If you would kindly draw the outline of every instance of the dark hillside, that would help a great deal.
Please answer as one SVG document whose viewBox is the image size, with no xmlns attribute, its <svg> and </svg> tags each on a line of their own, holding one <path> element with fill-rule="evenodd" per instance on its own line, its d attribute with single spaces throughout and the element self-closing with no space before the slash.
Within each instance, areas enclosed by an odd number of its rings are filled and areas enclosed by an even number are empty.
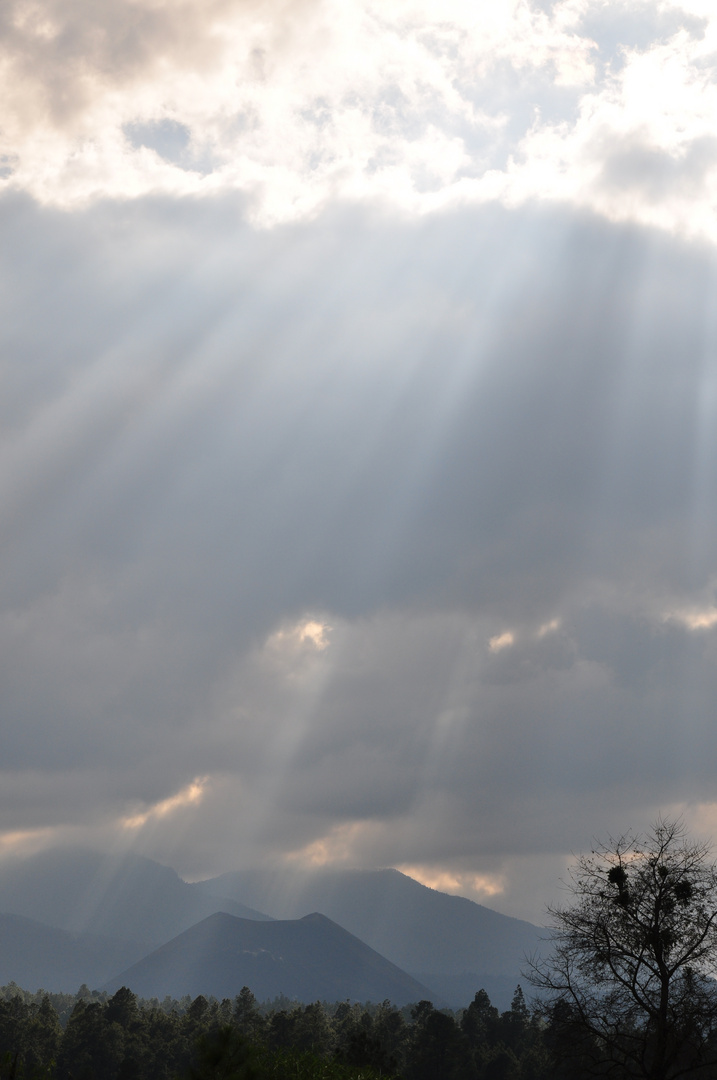
<svg viewBox="0 0 717 1080">
<path fill-rule="evenodd" d="M 478 988 L 485 987 L 501 1007 L 507 1007 L 516 984 L 520 980 L 524 957 L 537 949 L 543 931 L 529 923 L 509 917 L 467 899 L 432 890 L 394 869 L 371 871 L 326 871 L 293 878 L 259 872 L 240 872 L 224 875 L 201 884 L 215 895 L 226 895 L 263 908 L 279 918 L 296 918 L 318 909 L 416 978 L 435 989 L 453 1005 L 466 1005 Z"/>
<path fill-rule="evenodd" d="M 322 1000 L 382 1001 L 387 998 L 399 1005 L 432 996 L 429 990 L 345 930 L 321 914 L 313 913 L 299 920 L 260 922 L 218 913 L 202 921 L 110 981 L 105 988 L 113 992 L 124 984 L 143 997 L 215 995 L 218 999 L 235 997 L 246 984 L 260 1001 L 281 995 L 307 1002 Z"/>
</svg>

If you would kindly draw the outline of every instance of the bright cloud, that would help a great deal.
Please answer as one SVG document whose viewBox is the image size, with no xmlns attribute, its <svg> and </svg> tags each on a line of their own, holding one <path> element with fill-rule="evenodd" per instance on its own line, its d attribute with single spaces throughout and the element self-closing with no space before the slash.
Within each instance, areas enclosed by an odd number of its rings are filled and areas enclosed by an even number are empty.
<svg viewBox="0 0 717 1080">
<path fill-rule="evenodd" d="M 381 831 L 381 825 L 375 821 L 354 821 L 333 826 L 327 834 L 312 841 L 303 847 L 289 853 L 285 860 L 287 865 L 296 865 L 300 868 L 307 867 L 337 866 L 343 864 L 352 866 L 357 858 L 357 853 L 363 848 L 369 848 Z"/>
<path fill-rule="evenodd" d="M 219 0 L 158 5 L 147 0 L 34 4 L 13 0 L 4 7 L 0 88 L 4 104 L 0 149 L 0 184 L 65 207 L 102 197 L 127 199 L 149 194 L 208 196 L 233 190 L 248 199 L 254 220 L 265 225 L 313 215 L 333 199 L 376 201 L 414 215 L 465 203 L 499 200 L 509 206 L 535 199 L 579 204 L 615 220 L 633 220 L 714 238 L 713 218 L 717 197 L 717 88 L 713 59 L 717 17 L 694 5 L 638 4 L 648 40 L 614 39 L 624 5 L 568 0 L 543 11 L 526 2 L 441 3 L 413 0 L 387 5 L 369 0 L 254 3 L 249 0 Z"/>
<path fill-rule="evenodd" d="M 305 651 L 303 647 L 308 645 L 321 652 L 329 646 L 330 641 L 329 637 L 332 627 L 327 623 L 308 616 L 292 625 L 285 626 L 273 633 L 266 642 L 265 648 L 270 652 L 283 652 L 289 654 Z"/>
<path fill-rule="evenodd" d="M 491 637 L 488 642 L 489 648 L 492 652 L 497 652 L 510 647 L 515 643 L 515 635 L 510 631 L 506 631 L 498 635 Z"/>
<path fill-rule="evenodd" d="M 503 894 L 506 886 L 505 876 L 500 874 L 488 875 L 465 874 L 452 872 L 447 870 L 413 865 L 400 865 L 395 868 L 427 886 L 439 891 L 466 896 L 469 895 L 489 901 Z"/>
<path fill-rule="evenodd" d="M 696 608 L 688 609 L 676 610 L 669 613 L 664 617 L 666 621 L 674 621 L 680 623 L 691 630 L 707 630 L 712 628 L 717 625 L 717 609 L 711 606 L 705 609 Z"/>
<path fill-rule="evenodd" d="M 187 786 L 175 794 L 157 802 L 145 810 L 133 813 L 123 818 L 121 823 L 124 828 L 131 830 L 140 829 L 150 822 L 157 821 L 171 817 L 178 811 L 185 808 L 198 805 L 202 802 L 209 779 L 208 777 L 197 777 Z"/>
<path fill-rule="evenodd" d="M 17 852 L 27 855 L 43 850 L 54 838 L 54 832 L 52 828 L 39 828 L 41 829 L 23 830 L 0 833 L 0 856 L 11 855 Z"/>
</svg>

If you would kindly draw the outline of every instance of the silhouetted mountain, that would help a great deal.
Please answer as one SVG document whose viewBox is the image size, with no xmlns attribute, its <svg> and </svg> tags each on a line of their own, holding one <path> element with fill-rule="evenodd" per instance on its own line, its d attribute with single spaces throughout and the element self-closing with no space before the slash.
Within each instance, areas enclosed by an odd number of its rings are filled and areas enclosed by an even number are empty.
<svg viewBox="0 0 717 1080">
<path fill-rule="evenodd" d="M 0 864 L 0 912 L 15 913 L 73 933 L 84 933 L 142 943 L 144 955 L 151 948 L 167 941 L 213 912 L 223 910 L 234 915 L 261 920 L 270 918 L 230 898 L 222 898 L 181 880 L 174 870 L 137 855 L 105 856 L 89 850 L 64 848 L 43 853 L 29 858 L 5 859 Z"/>
<path fill-rule="evenodd" d="M 466 1005 L 478 989 L 484 987 L 498 1006 L 507 1009 L 514 989 L 520 978 L 525 956 L 537 950 L 543 931 L 529 923 L 500 914 L 470 900 L 432 890 L 396 870 L 369 871 L 321 871 L 299 876 L 263 871 L 239 871 L 200 883 L 205 890 L 259 906 L 281 919 L 297 918 L 317 909 L 350 931 L 388 959 L 433 989 L 453 1006 Z"/>
<path fill-rule="evenodd" d="M 323 999 L 331 1001 L 350 999 L 379 1001 L 388 998 L 399 1005 L 431 996 L 429 990 L 355 937 L 323 915 L 312 913 L 299 920 L 262 922 L 216 913 L 186 931 L 110 981 L 105 988 L 112 993 L 123 985 L 144 997 L 213 995 L 219 998 L 234 997 L 246 984 L 261 1001 L 281 994 L 307 1002 Z"/>
<path fill-rule="evenodd" d="M 135 962 L 143 953 L 142 947 L 132 943 L 71 933 L 16 914 L 0 914 L 0 986 L 13 982 L 24 989 L 74 992 L 84 983 L 93 988 L 98 988 L 119 968 Z"/>
</svg>

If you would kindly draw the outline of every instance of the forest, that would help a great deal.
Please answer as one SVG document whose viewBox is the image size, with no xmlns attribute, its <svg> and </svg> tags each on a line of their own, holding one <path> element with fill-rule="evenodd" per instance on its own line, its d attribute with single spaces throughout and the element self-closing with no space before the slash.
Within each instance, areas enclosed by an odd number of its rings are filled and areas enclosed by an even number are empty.
<svg viewBox="0 0 717 1080">
<path fill-rule="evenodd" d="M 29 993 L 12 984 L 0 989 L 0 1079 L 5 1080 L 268 1080 L 376 1080 L 570 1080 L 581 1075 L 579 1061 L 565 1054 L 567 1028 L 565 1015 L 547 1016 L 527 1004 L 521 987 L 516 988 L 510 1009 L 500 1013 L 481 990 L 469 1006 L 461 1010 L 436 1009 L 428 1000 L 398 1010 L 389 1002 L 360 1004 L 318 1002 L 304 1005 L 281 998 L 260 1005 L 246 986 L 234 999 L 142 1000 L 124 986 L 112 996 L 83 987 L 75 994 Z"/>
</svg>

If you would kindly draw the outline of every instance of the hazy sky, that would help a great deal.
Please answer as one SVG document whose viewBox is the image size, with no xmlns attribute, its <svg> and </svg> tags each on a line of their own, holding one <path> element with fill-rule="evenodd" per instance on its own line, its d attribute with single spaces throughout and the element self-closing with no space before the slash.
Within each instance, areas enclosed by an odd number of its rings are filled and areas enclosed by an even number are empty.
<svg viewBox="0 0 717 1080">
<path fill-rule="evenodd" d="M 571 854 L 600 838 L 678 811 L 701 834 L 717 833 L 717 23 L 713 2 L 402 0 L 5 0 L 0 22 L 0 852 L 23 852 L 66 841 L 133 847 L 198 878 L 265 859 L 302 865 L 399 866 L 426 882 L 538 921 Z"/>
</svg>

